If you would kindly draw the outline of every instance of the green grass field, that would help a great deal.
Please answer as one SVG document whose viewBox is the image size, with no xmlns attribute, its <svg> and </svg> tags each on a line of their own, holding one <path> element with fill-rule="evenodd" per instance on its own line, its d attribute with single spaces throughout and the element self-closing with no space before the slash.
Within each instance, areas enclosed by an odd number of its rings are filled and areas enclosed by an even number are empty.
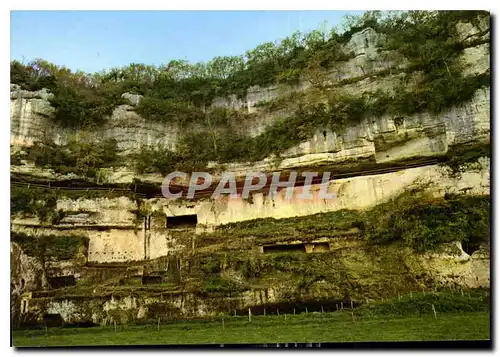
<svg viewBox="0 0 500 357">
<path fill-rule="evenodd" d="M 259 316 L 252 316 L 251 321 L 245 316 L 227 316 L 205 321 L 165 322 L 159 324 L 120 326 L 102 327 L 80 328 L 57 328 L 22 330 L 12 331 L 13 345 L 17 347 L 70 346 L 144 345 L 228 344 L 299 343 L 354 342 L 405 341 L 474 340 L 490 340 L 490 321 L 489 294 L 479 291 L 469 295 L 452 295 L 448 293 L 428 294 L 420 293 L 365 305 L 358 308 L 333 312 Z M 435 317 L 432 306 L 437 312 Z"/>
<path fill-rule="evenodd" d="M 179 344 L 227 344 L 246 343 L 250 344 L 295 342 L 299 343 L 312 342 L 411 341 L 448 340 L 490 340 L 490 314 L 483 312 L 465 313 L 461 314 L 453 313 L 440 314 L 436 319 L 433 315 L 406 317 L 395 316 L 387 317 L 358 317 L 353 321 L 352 316 L 348 311 L 336 313 L 311 314 L 296 316 L 266 316 L 252 317 L 252 323 L 241 317 L 226 318 L 223 326 L 222 321 L 174 323 L 157 326 L 153 325 L 135 326 L 117 326 L 117 331 L 112 327 L 78 328 L 79 329 L 60 328 L 47 329 L 47 337 L 44 330 L 18 331 L 13 332 L 13 345 L 17 347 L 26 346 L 78 346 L 121 345 L 143 345 L 154 344 L 158 345 Z"/>
</svg>

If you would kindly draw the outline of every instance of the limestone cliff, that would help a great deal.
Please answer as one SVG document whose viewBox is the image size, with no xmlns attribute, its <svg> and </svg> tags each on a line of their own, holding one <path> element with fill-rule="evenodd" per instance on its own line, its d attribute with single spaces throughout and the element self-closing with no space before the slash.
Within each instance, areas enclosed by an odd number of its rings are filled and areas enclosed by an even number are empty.
<svg viewBox="0 0 500 357">
<path fill-rule="evenodd" d="M 437 114 L 427 110 L 405 116 L 392 114 L 368 115 L 335 128 L 318 125 L 310 137 L 280 153 L 255 161 L 209 162 L 207 166 L 216 175 L 225 169 L 243 177 L 248 171 L 329 171 L 334 174 L 327 187 L 336 199 L 326 200 L 318 196 L 319 185 L 312 185 L 313 199 L 298 200 L 299 187 L 281 190 L 276 198 L 259 191 L 250 198 L 228 198 L 168 199 L 160 195 L 160 184 L 165 176 L 159 173 L 138 174 L 128 156 L 147 147 L 176 149 L 183 132 L 202 133 L 201 123 L 182 126 L 174 122 L 160 123 L 141 117 L 137 112 L 142 96 L 128 92 L 121 95 L 130 104 L 118 105 L 102 125 L 85 134 L 93 140 L 117 139 L 119 163 L 98 172 L 97 179 L 68 170 L 62 174 L 24 158 L 11 163 L 12 196 L 11 201 L 11 289 L 14 299 L 15 321 L 33 324 L 47 314 L 59 314 L 66 323 L 89 321 L 102 324 L 162 318 L 187 318 L 246 311 L 269 303 L 328 300 L 360 303 L 409 291 L 489 286 L 489 234 L 485 233 L 490 187 L 490 88 L 484 86 L 474 92 L 470 100 L 452 106 Z M 344 46 L 353 56 L 321 74 L 325 82 L 339 92 L 369 97 L 374 92 L 392 93 L 402 82 L 411 87 L 422 74 L 420 70 L 408 69 L 408 62 L 394 51 L 381 51 L 378 45 L 386 39 L 371 28 L 353 33 Z M 215 97 L 210 108 L 231 108 L 243 115 L 244 121 L 226 123 L 244 137 L 257 137 L 296 109 L 298 98 L 313 98 L 314 103 L 321 102 L 313 82 L 302 77 L 296 84 L 248 88 L 243 96 Z M 55 95 L 47 90 L 29 91 L 11 83 L 11 153 L 25 152 L 38 142 L 49 141 L 64 146 L 77 131 L 55 124 L 50 99 Z M 489 73 L 489 23 L 459 23 L 464 76 Z M 430 238 L 426 205 L 457 221 Z M 406 224 L 412 230 L 412 237 L 392 236 L 391 225 Z M 467 224 L 470 219 L 477 220 L 477 233 Z M 424 250 L 408 243 L 423 240 Z M 291 199 L 284 198 L 288 190 L 293 194 Z M 401 201 L 408 194 L 414 201 Z M 374 237 L 387 239 L 379 243 Z M 463 231 L 452 231 L 458 225 Z"/>
<path fill-rule="evenodd" d="M 405 117 L 387 115 L 363 118 L 360 123 L 351 123 L 344 129 L 335 131 L 329 128 L 318 127 L 315 134 L 308 140 L 282 153 L 281 157 L 285 159 L 278 168 L 291 168 L 299 166 L 341 162 L 349 159 L 374 158 L 377 163 L 390 162 L 417 156 L 432 156 L 446 153 L 450 147 L 472 141 L 489 140 L 490 94 L 488 89 L 478 91 L 470 102 L 451 108 L 440 114 L 423 113 Z M 406 67 L 404 61 L 390 53 L 380 52 L 377 46 L 382 39 L 370 28 L 353 35 L 346 47 L 353 52 L 355 57 L 329 72 L 326 78 L 334 83 L 347 82 L 342 87 L 343 91 L 359 94 L 370 93 L 376 90 L 389 91 L 398 81 L 397 69 Z M 135 111 L 141 96 L 124 93 L 122 97 L 126 98 L 131 104 L 117 106 L 106 124 L 90 135 L 96 138 L 112 138 L 118 140 L 118 148 L 125 153 L 147 146 L 164 146 L 174 150 L 181 131 L 186 130 L 173 123 L 165 124 L 148 121 L 138 115 Z M 51 95 L 45 90 L 30 92 L 21 89 L 16 85 L 11 85 L 11 145 L 27 145 L 48 137 L 56 143 L 65 143 L 74 131 L 51 124 L 50 115 L 53 110 L 48 101 Z M 283 110 L 269 112 L 258 105 L 276 99 L 307 92 L 311 87 L 310 81 L 304 80 L 293 86 L 282 85 L 265 88 L 255 87 L 249 88 L 245 98 L 238 100 L 234 95 L 227 98 L 216 98 L 211 106 L 232 108 L 249 113 L 250 117 L 243 125 L 237 125 L 237 129 L 247 135 L 256 136 L 270 124 L 284 116 Z M 465 64 L 465 74 L 480 74 L 489 71 L 489 54 L 488 43 L 475 44 L 474 40 L 488 39 L 488 24 L 483 23 L 478 27 L 466 23 L 461 25 L 459 33 L 463 36 L 466 47 L 461 59 Z M 253 163 L 252 167 L 261 169 L 273 167 L 271 160 Z M 245 169 L 249 164 L 233 164 L 234 169 Z M 187 130 L 199 131 L 196 125 Z M 292 98 L 289 107 L 294 105 Z"/>
</svg>

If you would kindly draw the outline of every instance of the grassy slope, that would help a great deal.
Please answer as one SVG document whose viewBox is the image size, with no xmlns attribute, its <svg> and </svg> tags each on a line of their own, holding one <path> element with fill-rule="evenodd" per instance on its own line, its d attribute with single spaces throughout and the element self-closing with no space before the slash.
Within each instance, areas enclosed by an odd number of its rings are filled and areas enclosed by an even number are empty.
<svg viewBox="0 0 500 357">
<path fill-rule="evenodd" d="M 145 345 L 192 344 L 279 343 L 391 341 L 456 340 L 490 340 L 490 327 L 489 294 L 485 291 L 475 291 L 466 294 L 437 293 L 433 294 L 417 293 L 389 300 L 376 302 L 353 309 L 334 312 L 280 315 L 252 316 L 251 321 L 245 316 L 224 316 L 224 327 L 220 317 L 210 321 L 172 322 L 163 322 L 158 329 L 158 324 L 127 326 L 117 326 L 116 333 L 113 327 L 75 328 L 49 328 L 45 337 L 45 330 L 13 331 L 13 346 L 52 346 Z M 437 312 L 437 317 L 433 315 L 432 304 Z"/>
<path fill-rule="evenodd" d="M 44 336 L 44 331 L 16 331 L 13 335 L 13 346 L 49 346 L 120 345 L 213 344 L 298 342 L 398 341 L 449 340 L 481 340 L 490 339 L 490 312 L 456 313 L 438 314 L 437 319 L 432 315 L 401 317 L 396 316 L 358 317 L 353 322 L 352 315 L 347 311 L 342 312 L 319 314 L 309 314 L 294 316 L 266 316 L 253 317 L 251 322 L 242 317 L 226 317 L 224 330 L 221 321 L 207 322 L 194 322 L 167 324 L 161 325 L 159 330 L 153 325 L 126 327 L 118 327 L 115 333 L 113 327 L 100 327 L 84 329 L 48 329 L 48 336 Z"/>
</svg>

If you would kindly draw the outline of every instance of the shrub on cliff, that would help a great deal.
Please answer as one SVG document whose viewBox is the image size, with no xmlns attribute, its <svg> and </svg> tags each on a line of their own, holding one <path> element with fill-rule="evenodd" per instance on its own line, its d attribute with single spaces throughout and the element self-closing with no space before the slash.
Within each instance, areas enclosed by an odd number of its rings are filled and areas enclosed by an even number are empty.
<svg viewBox="0 0 500 357">
<path fill-rule="evenodd" d="M 66 145 L 58 146 L 50 142 L 36 142 L 33 146 L 28 149 L 28 154 L 27 159 L 33 161 L 36 165 L 52 169 L 56 172 L 62 174 L 73 173 L 87 177 L 94 178 L 100 168 L 110 167 L 116 163 L 117 155 L 117 141 L 114 139 L 108 139 L 97 141 L 80 135 L 71 138 Z"/>
<path fill-rule="evenodd" d="M 11 241 L 19 244 L 24 253 L 30 256 L 39 257 L 44 261 L 48 259 L 59 260 L 68 260 L 73 258 L 80 250 L 88 246 L 89 239 L 87 237 L 75 235 L 59 236 L 52 235 L 32 236 L 23 233 L 11 232 Z"/>
<path fill-rule="evenodd" d="M 144 95 L 136 109 L 147 120 L 178 124 L 184 131 L 191 123 L 196 129 L 185 132 L 177 146 L 183 147 L 182 158 L 186 166 L 197 167 L 211 161 L 246 161 L 259 160 L 273 154 L 278 156 L 286 150 L 311 137 L 317 129 L 329 127 L 339 132 L 350 122 L 356 122 L 363 117 L 385 115 L 402 116 L 427 111 L 435 114 L 468 101 L 478 89 L 490 86 L 490 72 L 464 76 L 464 66 L 460 59 L 466 45 L 458 36 L 457 25 L 461 22 L 471 22 L 476 25 L 490 15 L 482 11 L 412 11 L 388 13 L 366 12 L 363 16 L 347 18 L 342 34 L 333 29 L 329 33 L 325 29 L 315 30 L 305 34 L 297 32 L 277 43 L 268 42 L 246 52 L 244 56 L 217 57 L 207 63 L 190 64 L 186 61 L 174 60 L 159 67 L 137 64 L 90 75 L 80 72 L 73 73 L 66 68 L 40 60 L 24 65 L 16 61 L 11 62 L 11 82 L 31 90 L 47 87 L 55 94 L 50 103 L 55 107 L 54 121 L 62 125 L 76 128 L 97 126 L 104 123 L 116 105 L 124 103 L 120 95 L 127 89 Z M 245 97 L 248 88 L 257 85 L 264 87 L 282 82 L 295 82 L 300 79 L 309 81 L 320 95 L 297 102 L 292 96 L 282 104 L 286 107 L 300 107 L 290 115 L 269 125 L 264 132 L 255 138 L 236 135 L 234 128 L 242 123 L 238 121 L 214 126 L 212 111 L 207 110 L 215 97 L 233 94 L 240 98 Z M 353 34 L 369 27 L 383 35 L 379 45 L 383 50 L 395 52 L 408 63 L 405 68 L 391 67 L 375 75 L 401 74 L 401 82 L 388 93 L 377 91 L 352 96 L 338 94 L 339 88 L 346 84 L 366 79 L 376 74 L 369 71 L 358 77 L 331 82 L 326 75 L 331 70 L 338 71 L 333 65 L 349 60 L 354 55 L 343 47 Z M 479 37 L 474 40 L 474 46 L 489 41 Z"/>
<path fill-rule="evenodd" d="M 11 214 L 24 214 L 38 217 L 42 223 L 47 223 L 56 224 L 64 217 L 64 213 L 61 210 L 57 210 L 57 193 L 26 187 L 12 186 L 10 194 L 11 200 Z"/>
<path fill-rule="evenodd" d="M 490 197 L 468 197 L 456 198 L 452 197 L 448 200 L 438 199 L 418 194 L 411 193 L 399 197 L 387 203 L 381 204 L 368 212 L 364 227 L 366 238 L 373 243 L 380 244 L 398 241 L 418 251 L 425 251 L 433 248 L 440 243 L 459 241 L 468 247 L 469 252 L 473 251 L 478 248 L 480 244 L 489 242 L 490 230 Z"/>
</svg>

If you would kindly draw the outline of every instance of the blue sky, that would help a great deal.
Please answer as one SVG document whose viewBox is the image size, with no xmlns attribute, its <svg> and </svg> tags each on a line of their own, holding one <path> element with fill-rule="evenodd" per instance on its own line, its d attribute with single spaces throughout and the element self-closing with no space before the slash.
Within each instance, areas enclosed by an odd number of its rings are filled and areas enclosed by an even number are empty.
<svg viewBox="0 0 500 357">
<path fill-rule="evenodd" d="M 141 63 L 158 65 L 174 59 L 186 59 L 191 62 L 206 61 L 217 55 L 239 55 L 263 42 L 276 40 L 287 36 L 297 30 L 308 31 L 316 28 L 326 20 L 329 28 L 340 23 L 343 16 L 347 13 L 357 15 L 363 11 L 155 11 L 11 11 L 11 58 L 27 62 L 35 58 L 42 58 L 59 65 L 64 65 L 73 70 L 79 69 L 88 72 L 124 66 L 133 63 Z"/>
</svg>

